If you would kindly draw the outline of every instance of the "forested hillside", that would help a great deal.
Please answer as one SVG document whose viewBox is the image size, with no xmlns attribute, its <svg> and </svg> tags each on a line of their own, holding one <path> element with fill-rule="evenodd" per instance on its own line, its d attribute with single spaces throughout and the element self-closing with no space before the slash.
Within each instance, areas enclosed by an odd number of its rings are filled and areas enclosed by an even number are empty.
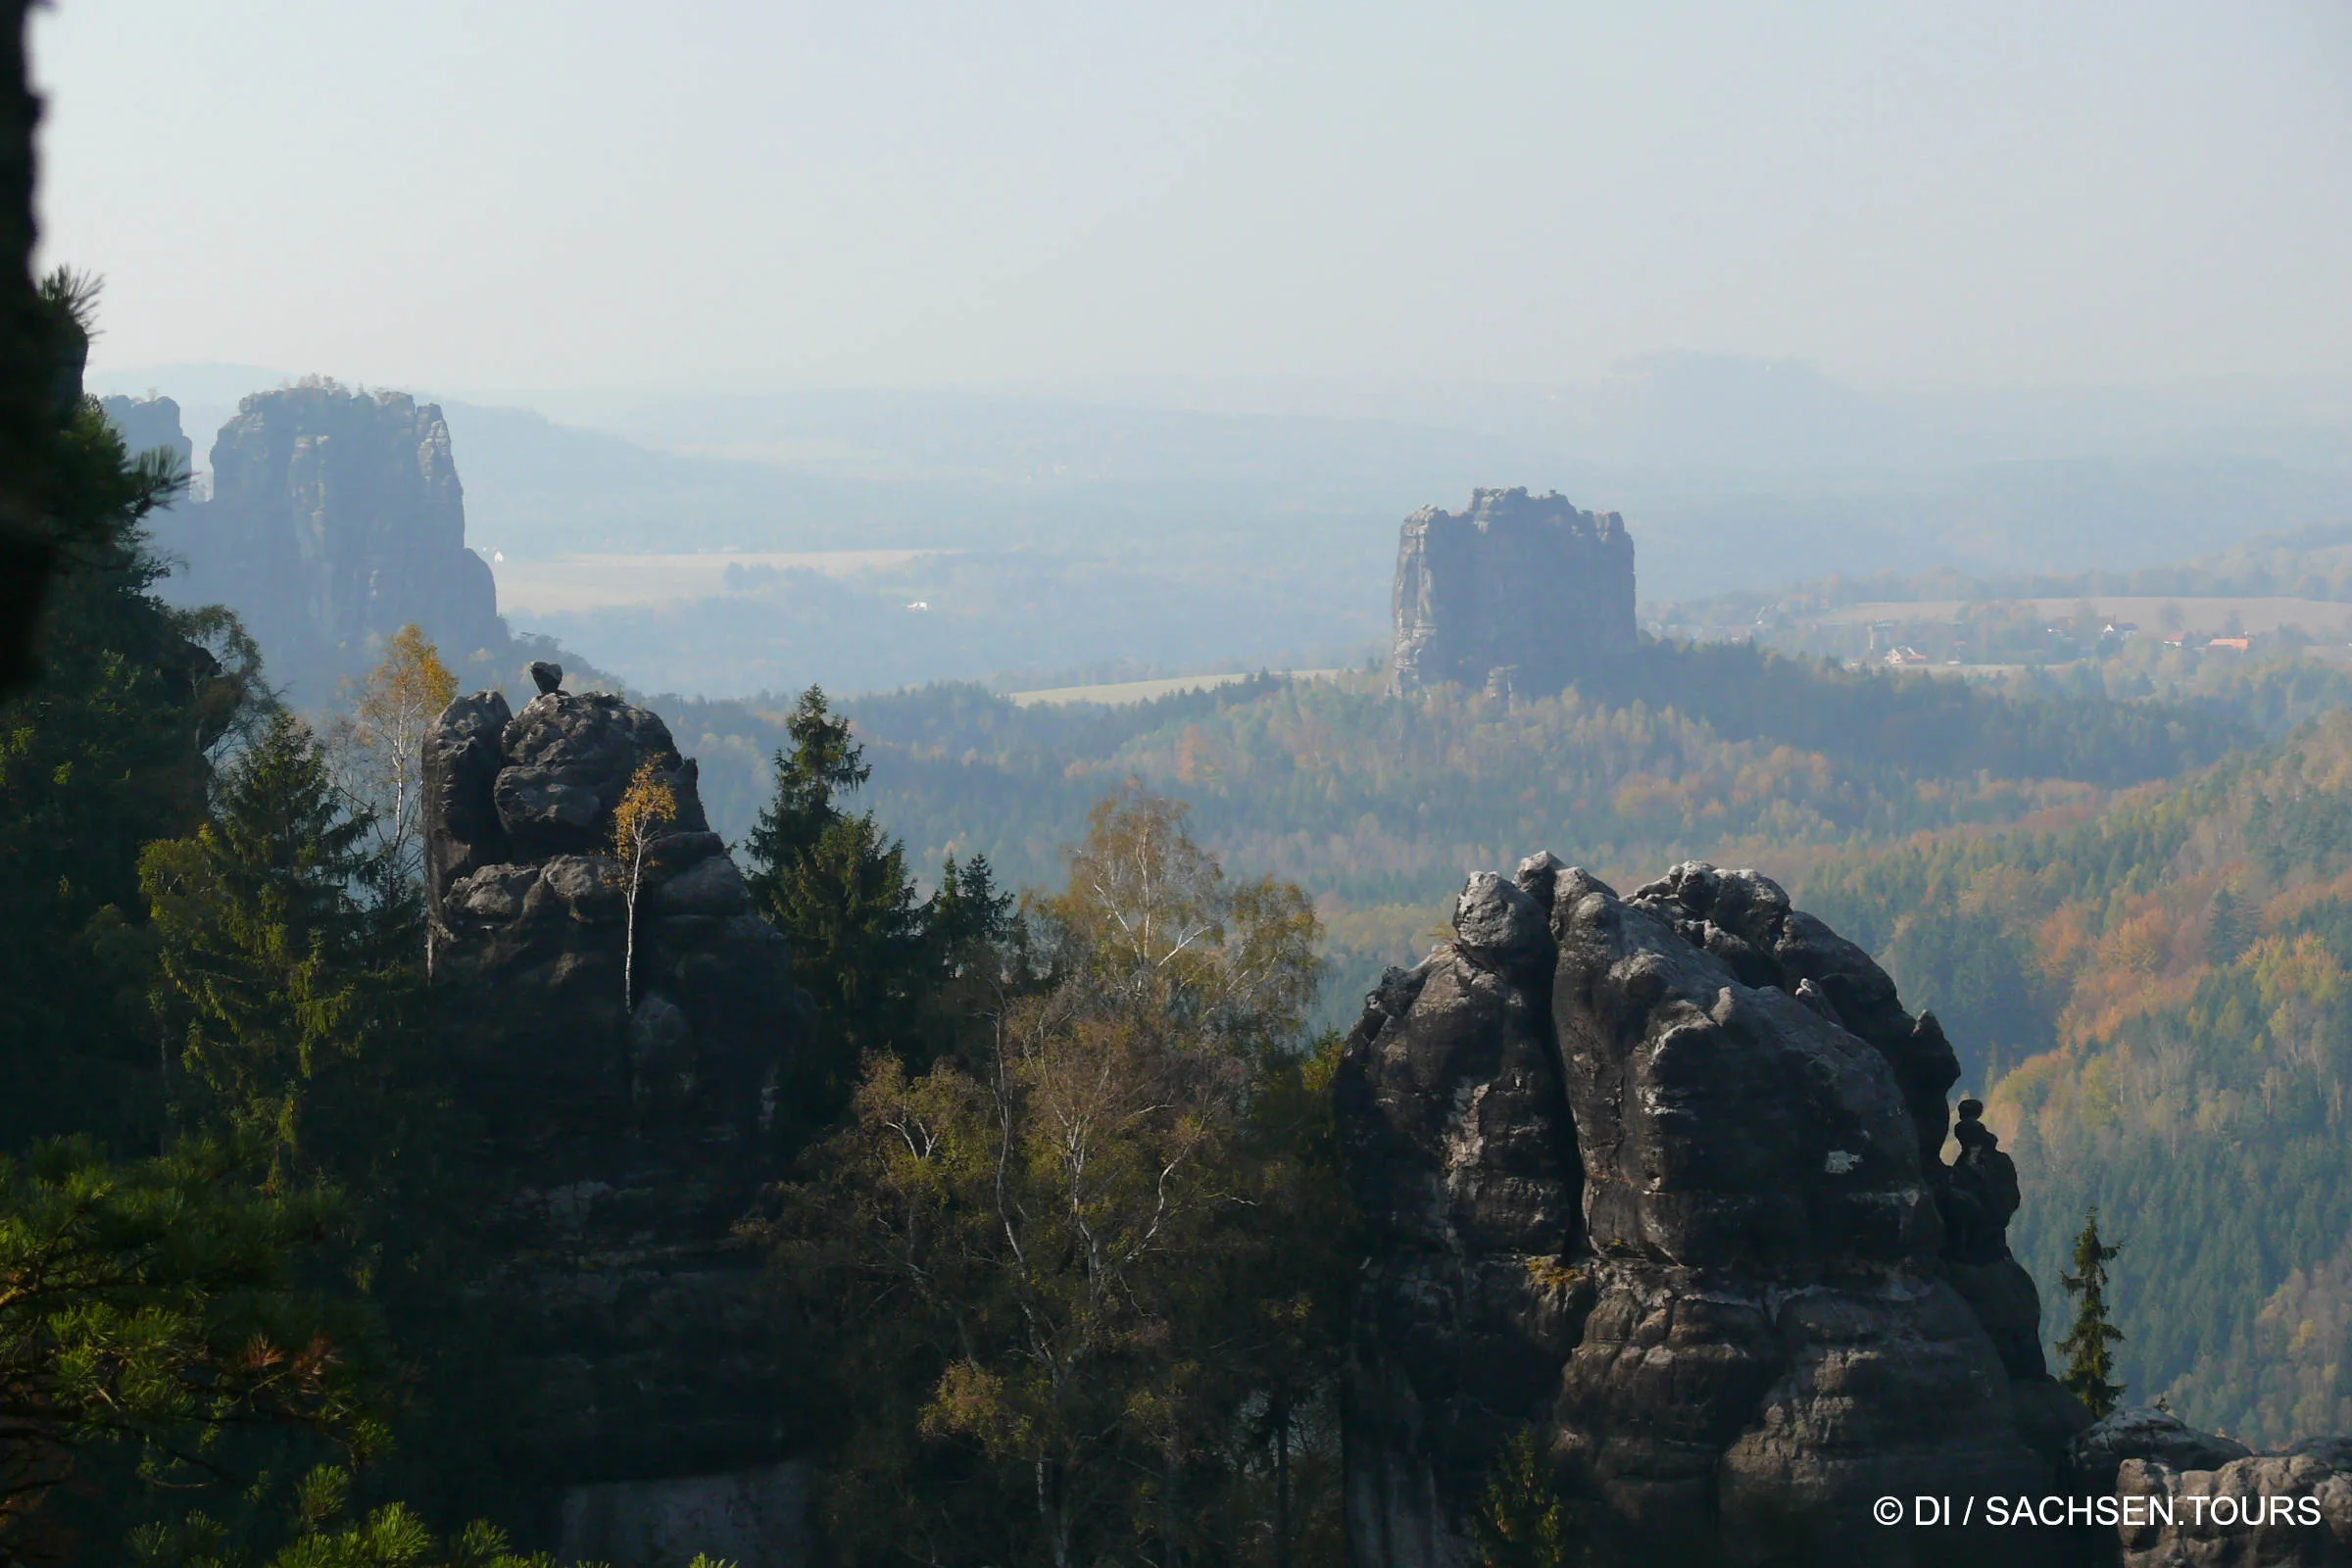
<svg viewBox="0 0 2352 1568">
<path fill-rule="evenodd" d="M 1508 703 L 1449 690 L 1395 700 L 1371 673 L 1315 681 L 1263 678 L 1124 708 L 1021 708 L 973 686 L 932 687 L 847 703 L 875 772 L 865 800 L 920 865 L 982 852 L 1009 883 L 1048 884 L 1094 800 L 1129 778 L 1190 802 L 1201 839 L 1235 868 L 1298 881 L 1319 900 L 1334 966 L 1323 1016 L 1342 1019 L 1383 963 L 1409 960 L 1463 875 L 1545 848 L 1614 878 L 1643 879 L 1682 858 L 1701 858 L 1793 874 L 1822 857 L 1959 824 L 2000 825 L 2051 810 L 2089 810 L 2108 791 L 2205 763 L 2259 734 L 2230 705 L 2130 700 L 2018 684 L 2014 690 L 1855 671 L 1744 647 L 1651 644 L 1601 691 Z M 714 826 L 739 837 L 765 791 L 765 760 L 780 744 L 787 702 L 699 703 L 661 698 L 682 743 L 701 758 Z M 2291 692 L 2254 706 L 2257 711 L 2292 710 Z"/>
<path fill-rule="evenodd" d="M 2263 1443 L 2352 1425 L 2352 1127 L 2344 1093 L 2352 1056 L 2352 714 L 2333 711 L 2273 747 L 2172 783 L 2148 785 L 2064 826 L 1956 832 L 1815 869 L 1799 897 L 1882 956 L 1913 1001 L 1935 1007 L 1961 1048 L 1973 1083 L 1990 1083 L 1988 1117 L 2016 1153 L 2026 1200 L 2011 1237 L 2040 1281 L 2053 1331 L 2063 1302 L 2050 1291 L 2088 1205 L 2124 1250 L 2115 1266 L 2123 1375 L 2136 1400 L 2166 1395 L 2185 1415 Z"/>
</svg>

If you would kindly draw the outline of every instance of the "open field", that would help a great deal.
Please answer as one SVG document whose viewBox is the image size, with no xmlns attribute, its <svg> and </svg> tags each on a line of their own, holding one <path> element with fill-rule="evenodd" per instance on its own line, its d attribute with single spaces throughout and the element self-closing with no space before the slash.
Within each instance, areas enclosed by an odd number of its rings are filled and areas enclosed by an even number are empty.
<svg viewBox="0 0 2352 1568">
<path fill-rule="evenodd" d="M 1250 678 L 1250 672 L 1222 673 L 1007 693 L 1007 700 L 1019 706 L 1045 705 L 1052 706 L 1086 703 L 1113 706 L 1150 701 L 1179 692 L 1210 689 Z M 1276 671 L 1296 679 L 1329 679 L 1345 672 L 1334 669 Z"/>
<path fill-rule="evenodd" d="M 653 605 L 710 597 L 726 592 L 725 572 L 731 566 L 776 570 L 808 568 L 839 577 L 898 565 L 914 559 L 944 552 L 907 550 L 850 550 L 813 552 L 714 552 L 664 554 L 587 554 L 534 559 L 509 555 L 493 562 L 500 610 L 545 614 Z"/>
<path fill-rule="evenodd" d="M 2166 606 L 2178 606 L 2182 629 L 2218 634 L 2233 613 L 2246 634 L 2266 634 L 2293 625 L 2318 638 L 2352 633 L 2352 604 L 2282 597 L 2207 598 L 2108 596 L 2087 598 L 2043 598 L 2011 602 L 2030 605 L 2053 621 L 2071 618 L 2087 603 L 2100 617 L 2134 622 L 2146 633 L 2162 630 Z M 1919 622 L 1956 620 L 1964 611 L 1983 608 L 1984 601 L 1944 600 L 1908 602 L 1875 602 L 1847 605 L 1820 612 L 1811 618 L 1823 623 L 1857 624 L 1880 620 Z"/>
</svg>

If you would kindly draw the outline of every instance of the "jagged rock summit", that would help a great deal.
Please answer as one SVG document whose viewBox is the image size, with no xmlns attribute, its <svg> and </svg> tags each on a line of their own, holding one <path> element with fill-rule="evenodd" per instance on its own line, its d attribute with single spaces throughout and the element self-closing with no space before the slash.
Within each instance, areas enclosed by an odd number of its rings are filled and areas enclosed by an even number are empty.
<svg viewBox="0 0 2352 1568">
<path fill-rule="evenodd" d="M 1756 873 L 1687 864 L 1623 898 L 1592 875 L 1539 854 L 1509 877 L 1474 876 L 1457 902 L 1452 936 L 1413 970 L 1389 970 L 1346 1045 L 1334 1095 L 1349 1183 L 1377 1240 L 1357 1297 L 1348 1419 L 1349 1549 L 1358 1568 L 1453 1568 L 1476 1561 L 1470 1524 L 1498 1453 L 1517 1431 L 1536 1432 L 1593 1563 L 1903 1563 L 1986 1560 L 1981 1532 L 1887 1532 L 1869 1512 L 1883 1495 L 2042 1493 L 2058 1482 L 2086 1413 L 2050 1380 L 2039 1349 L 2037 1293 L 2001 1239 L 2016 1177 L 1989 1131 L 1972 1119 L 1961 1168 L 1941 1163 L 1957 1061 L 1933 1015 L 1908 1013 L 1880 966 Z M 2005 1560 L 2029 1564 L 2064 1544 L 2046 1538 L 2001 1544 Z"/>
<path fill-rule="evenodd" d="M 247 396 L 212 446 L 212 499 L 178 506 L 157 521 L 158 544 L 186 564 L 163 585 L 176 603 L 223 603 L 237 612 L 275 670 L 286 674 L 306 701 L 327 696 L 336 677 L 358 673 L 374 662 L 381 641 L 411 621 L 420 625 L 455 665 L 480 650 L 505 648 L 490 565 L 466 547 L 463 493 L 442 410 L 400 392 L 351 392 L 324 379 Z M 172 407 L 168 434 L 158 405 L 115 400 L 106 409 L 130 445 L 187 447 Z"/>
<path fill-rule="evenodd" d="M 1499 696 L 1548 697 L 1634 648 L 1636 642 L 1634 547 L 1619 514 L 1581 512 L 1559 495 L 1531 496 L 1527 489 L 1478 489 L 1462 514 L 1427 506 L 1402 523 L 1393 593 L 1394 647 L 1390 686 L 1400 695 L 1448 682 Z"/>
<path fill-rule="evenodd" d="M 731 1228 L 784 1165 L 770 1126 L 781 1074 L 811 1020 L 808 999 L 792 985 L 787 941 L 754 913 L 744 878 L 703 813 L 695 769 L 658 715 L 606 693 L 564 693 L 557 665 L 534 666 L 541 693 L 517 713 L 494 691 L 454 701 L 424 740 L 427 889 L 434 985 L 452 995 L 452 1084 L 483 1120 L 484 1255 L 506 1260 L 476 1290 L 501 1345 L 481 1437 L 525 1537 L 574 1558 L 636 1562 L 701 1550 L 745 1563 L 808 1561 L 806 1481 L 757 1256 L 731 1246 Z M 610 853 L 613 807 L 647 763 L 675 800 L 675 817 L 645 861 L 631 915 L 629 868 Z M 633 988 L 624 996 L 624 956 L 633 940 Z"/>
<path fill-rule="evenodd" d="M 170 397 L 157 395 L 144 398 L 111 396 L 100 399 L 102 414 L 121 436 L 126 449 L 134 455 L 160 450 L 169 454 L 180 472 L 186 473 L 193 463 L 193 442 L 183 433 L 180 404 Z"/>
</svg>

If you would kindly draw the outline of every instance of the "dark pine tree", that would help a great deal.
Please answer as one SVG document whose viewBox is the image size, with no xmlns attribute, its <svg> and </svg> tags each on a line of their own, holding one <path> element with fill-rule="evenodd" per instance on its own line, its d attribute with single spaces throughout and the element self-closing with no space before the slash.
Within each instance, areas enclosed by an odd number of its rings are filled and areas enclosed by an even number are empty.
<svg viewBox="0 0 2352 1568">
<path fill-rule="evenodd" d="M 44 449 L 43 527 L 54 571 L 41 619 L 38 678 L 0 699 L 0 907 L 7 911 L 0 971 L 0 1146 L 15 1150 L 35 1136 L 87 1131 L 117 1151 L 156 1149 L 161 1130 L 156 1040 L 145 1005 L 146 937 L 137 862 L 147 841 L 188 833 L 205 817 L 212 751 L 254 706 L 257 655 L 225 611 L 177 612 L 153 592 L 167 568 L 149 547 L 143 521 L 184 483 L 169 453 L 129 454 L 94 401 L 79 396 L 78 372 L 89 335 L 93 283 L 59 272 L 41 290 L 41 320 L 60 367 L 40 400 L 54 425 Z"/>
<path fill-rule="evenodd" d="M 918 1063 L 937 1053 L 942 984 L 980 943 L 1004 931 L 1011 901 L 996 892 L 984 858 L 960 868 L 950 861 L 937 899 L 920 900 L 902 843 L 884 832 L 872 810 L 853 815 L 841 802 L 872 774 L 845 717 L 832 712 L 821 690 L 812 686 L 801 698 L 786 726 L 790 745 L 775 756 L 775 792 L 748 839 L 750 885 L 760 912 L 791 939 L 796 979 L 816 1001 L 819 1012 L 818 1050 L 802 1054 L 786 1098 L 786 1123 L 800 1135 L 827 1125 L 840 1110 L 865 1054 L 881 1051 Z"/>
<path fill-rule="evenodd" d="M 2125 1387 L 2113 1380 L 2113 1346 L 2126 1337 L 2112 1323 L 2105 1298 L 2108 1263 L 2118 1255 L 2121 1248 L 2104 1244 L 2098 1234 L 2096 1205 L 2087 1210 L 2085 1226 L 2076 1240 L 2073 1256 L 2074 1272 L 2060 1276 L 2067 1293 L 2078 1301 L 2075 1323 L 2057 1347 L 2068 1361 L 2059 1381 L 2090 1409 L 2094 1417 L 2103 1418 L 2115 1409 Z"/>
<path fill-rule="evenodd" d="M 140 858 L 140 879 L 149 899 L 157 963 L 155 1002 L 176 1045 L 175 1098 L 199 1118 L 266 1133 L 290 1154 L 298 1146 L 309 1089 L 323 1073 L 370 1058 L 369 1047 L 392 1026 L 409 981 L 400 958 L 415 947 L 411 901 L 388 906 L 362 894 L 387 885 L 370 860 L 370 823 L 336 791 L 318 744 L 300 720 L 281 711 L 226 772 L 214 817 L 190 836 L 151 843 Z"/>
<path fill-rule="evenodd" d="M 811 853 L 826 830 L 844 815 L 837 799 L 861 787 L 872 774 L 846 717 L 833 713 L 821 689 L 811 685 L 801 697 L 786 725 L 789 747 L 775 754 L 775 791 L 746 842 L 753 868 L 749 880 L 756 897 L 771 908 L 805 857 Z"/>
</svg>

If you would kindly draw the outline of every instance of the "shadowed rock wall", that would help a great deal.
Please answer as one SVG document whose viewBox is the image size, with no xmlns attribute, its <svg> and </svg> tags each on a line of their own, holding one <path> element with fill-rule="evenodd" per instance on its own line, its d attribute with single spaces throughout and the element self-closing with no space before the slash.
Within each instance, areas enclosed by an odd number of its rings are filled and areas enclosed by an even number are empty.
<svg viewBox="0 0 2352 1568">
<path fill-rule="evenodd" d="M 1448 682 L 1502 695 L 1549 696 L 1636 645 L 1634 546 L 1619 514 L 1580 512 L 1556 493 L 1533 498 L 1526 489 L 1479 489 L 1460 514 L 1428 506 L 1402 524 L 1393 594 L 1392 690 L 1401 694 Z"/>
<path fill-rule="evenodd" d="M 786 1354 L 760 1285 L 760 1258 L 732 1245 L 731 1228 L 783 1166 L 770 1127 L 781 1069 L 810 1021 L 808 1000 L 791 984 L 786 940 L 754 913 L 741 873 L 703 817 L 695 771 L 658 715 L 612 696 L 548 690 L 515 714 L 497 692 L 458 699 L 425 741 L 428 888 L 435 987 L 448 1001 L 451 1088 L 480 1119 L 477 1230 L 486 1272 L 471 1286 L 490 1391 L 484 1446 L 531 1542 L 588 1559 L 633 1564 L 705 1551 L 720 1559 L 782 1565 L 807 1560 L 777 1544 L 807 1541 L 806 1481 L 785 1386 Z M 633 989 L 624 996 L 624 949 L 629 939 L 626 871 L 608 852 L 612 808 L 642 763 L 668 784 L 679 808 L 672 831 L 658 841 L 638 892 Z M 551 689 L 562 672 L 536 668 Z"/>
</svg>

